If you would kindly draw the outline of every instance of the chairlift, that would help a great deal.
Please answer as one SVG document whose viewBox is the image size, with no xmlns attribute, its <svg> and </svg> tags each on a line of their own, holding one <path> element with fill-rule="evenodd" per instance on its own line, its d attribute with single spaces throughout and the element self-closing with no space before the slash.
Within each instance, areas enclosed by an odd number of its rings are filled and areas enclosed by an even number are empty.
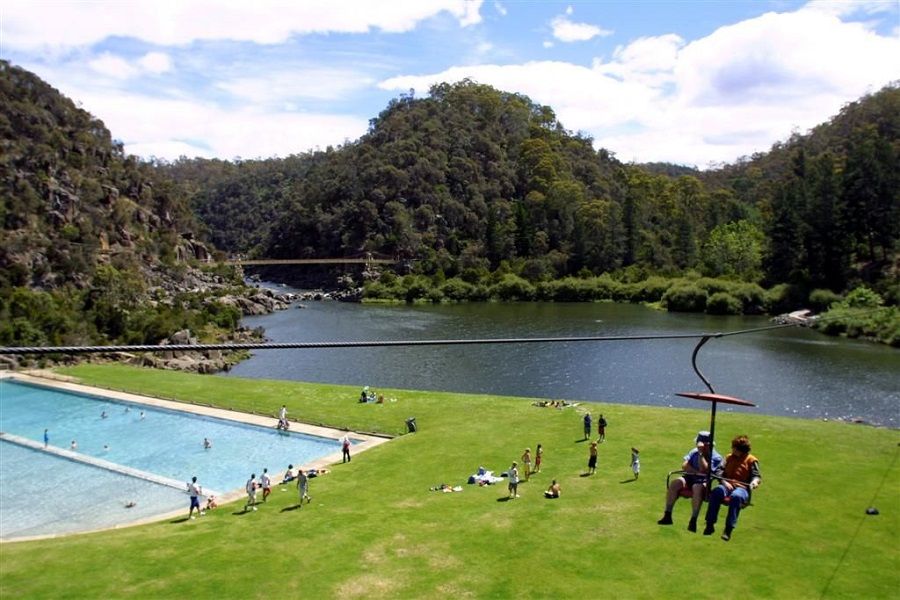
<svg viewBox="0 0 900 600">
<path fill-rule="evenodd" d="M 709 390 L 709 392 L 679 392 L 675 395 L 711 403 L 711 412 L 709 432 L 709 441 L 711 452 L 714 447 L 715 433 L 715 423 L 718 403 L 742 406 L 755 407 L 756 405 L 752 402 L 735 397 L 716 393 L 708 379 L 703 374 L 699 369 L 697 365 L 697 355 L 702 346 L 713 337 L 719 337 L 720 333 L 715 335 L 704 335 L 695 348 L 692 355 L 692 366 L 694 370 Z M 708 480 L 711 482 L 713 478 L 712 469 L 712 461 L 709 461 L 708 472 Z"/>
</svg>

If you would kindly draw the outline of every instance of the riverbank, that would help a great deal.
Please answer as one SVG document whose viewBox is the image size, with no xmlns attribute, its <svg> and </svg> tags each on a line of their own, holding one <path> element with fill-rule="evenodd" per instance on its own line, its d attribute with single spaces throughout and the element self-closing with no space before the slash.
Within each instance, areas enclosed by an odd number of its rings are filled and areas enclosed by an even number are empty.
<svg viewBox="0 0 900 600">
<path fill-rule="evenodd" d="M 709 428 L 708 411 L 587 403 L 566 410 L 533 406 L 533 399 L 377 388 L 395 403 L 358 404 L 358 387 L 216 377 L 115 366 L 86 365 L 64 370 L 84 383 L 241 409 L 271 412 L 283 403 L 298 420 L 390 434 L 404 432 L 406 418 L 416 416 L 419 430 L 383 444 L 311 483 L 312 503 L 295 510 L 295 494 L 277 494 L 258 512 L 240 516 L 240 507 L 226 505 L 197 521 L 172 520 L 120 531 L 1 546 L 0 596 L 53 597 L 63 588 L 73 597 L 174 597 L 189 589 L 197 596 L 251 597 L 260 594 L 259 581 L 277 582 L 264 591 L 270 597 L 394 598 L 399 597 L 591 597 L 600 589 L 610 597 L 649 598 L 665 595 L 683 577 L 685 564 L 704 564 L 720 573 L 730 563 L 741 562 L 742 593 L 751 598 L 889 598 L 900 588 L 897 496 L 900 486 L 897 430 L 853 427 L 847 424 L 760 416 L 747 411 L 720 414 L 717 425 L 719 444 L 739 433 L 749 434 L 762 465 L 763 482 L 730 542 L 687 532 L 687 504 L 676 505 L 674 527 L 659 527 L 666 472 L 678 467 L 697 430 Z M 521 498 L 507 502 L 505 485 L 480 487 L 464 483 L 481 465 L 498 473 L 539 442 L 545 449 L 543 471 L 519 486 Z M 580 428 L 584 409 L 610 421 L 596 476 L 584 477 L 588 453 Z M 719 597 L 721 586 L 699 583 L 690 594 L 702 598 Z M 641 477 L 634 482 L 629 464 L 632 445 L 641 449 Z M 541 494 L 553 478 L 562 483 L 562 498 L 548 502 Z M 463 492 L 443 494 L 428 489 L 442 483 L 462 486 Z M 878 507 L 880 515 L 866 515 L 869 506 Z"/>
</svg>

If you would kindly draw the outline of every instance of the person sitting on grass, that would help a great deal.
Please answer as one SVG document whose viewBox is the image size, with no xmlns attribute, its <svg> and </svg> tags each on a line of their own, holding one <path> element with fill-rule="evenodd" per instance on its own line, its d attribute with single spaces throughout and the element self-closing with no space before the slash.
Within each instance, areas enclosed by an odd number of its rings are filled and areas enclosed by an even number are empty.
<svg viewBox="0 0 900 600">
<path fill-rule="evenodd" d="M 292 481 L 295 477 L 293 473 L 293 465 L 291 464 L 290 463 L 285 474 L 282 482 L 283 484 Z"/>
<path fill-rule="evenodd" d="M 706 526 L 702 535 L 711 535 L 714 531 L 720 508 L 726 498 L 730 498 L 725 529 L 721 537 L 725 541 L 729 541 L 743 506 L 749 503 L 752 490 L 756 489 L 761 481 L 761 476 L 758 459 L 750 453 L 751 448 L 749 438 L 745 435 L 735 437 L 732 441 L 732 450 L 725 460 L 724 477 L 720 479 L 719 484 L 710 494 L 706 517 Z"/>
<path fill-rule="evenodd" d="M 549 499 L 554 499 L 560 497 L 560 486 L 558 482 L 554 479 L 551 484 L 548 488 L 544 493 L 545 497 Z"/>
</svg>

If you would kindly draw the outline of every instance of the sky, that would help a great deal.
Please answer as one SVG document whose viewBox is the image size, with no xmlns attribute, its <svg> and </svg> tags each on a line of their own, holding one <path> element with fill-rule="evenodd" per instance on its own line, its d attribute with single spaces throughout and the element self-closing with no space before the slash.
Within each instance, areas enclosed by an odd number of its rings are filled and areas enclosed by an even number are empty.
<svg viewBox="0 0 900 600">
<path fill-rule="evenodd" d="M 588 136 L 623 162 L 668 162 L 708 168 L 766 151 L 795 132 L 803 133 L 836 115 L 844 105 L 900 79 L 900 0 L 630 0 L 553 1 L 535 0 L 121 0 L 0 0 L 0 57 L 41 77 L 103 122 L 127 152 L 148 159 L 175 160 L 181 156 L 232 159 L 282 157 L 355 141 L 368 130 L 369 122 L 400 94 L 425 97 L 433 84 L 470 79 L 550 106 L 565 129 Z"/>
</svg>

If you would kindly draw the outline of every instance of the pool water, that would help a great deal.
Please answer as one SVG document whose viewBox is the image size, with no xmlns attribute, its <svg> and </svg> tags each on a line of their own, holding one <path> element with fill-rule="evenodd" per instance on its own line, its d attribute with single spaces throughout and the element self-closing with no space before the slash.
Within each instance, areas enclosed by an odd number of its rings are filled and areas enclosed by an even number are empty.
<svg viewBox="0 0 900 600">
<path fill-rule="evenodd" d="M 184 491 L 40 452 L 0 440 L 0 538 L 11 538 L 69 533 L 119 525 L 188 507 L 188 498 Z M 137 502 L 132 508 L 125 508 L 127 502 Z"/>
<path fill-rule="evenodd" d="M 73 440 L 77 442 L 76 452 L 180 482 L 187 482 L 195 475 L 205 491 L 226 492 L 241 488 L 252 473 L 259 474 L 266 467 L 274 482 L 279 482 L 288 464 L 304 464 L 339 450 L 339 441 L 296 433 L 288 433 L 231 421 L 16 382 L 0 379 L 0 430 L 43 444 L 44 429 L 48 429 L 49 445 L 68 450 Z M 189 499 L 182 491 L 4 442 L 0 452 L 0 537 L 10 537 L 25 513 L 45 514 L 49 522 L 72 519 L 64 512 L 83 504 L 91 506 L 96 500 L 110 495 L 109 489 L 128 488 L 126 496 L 141 495 L 134 508 L 119 512 L 124 520 L 134 520 L 155 504 L 157 514 L 171 510 L 173 492 L 185 508 Z M 70 488 L 57 489 L 57 481 L 64 474 L 74 482 Z M 82 529 L 108 525 L 90 521 Z M 210 449 L 203 448 L 204 437 L 213 442 Z M 133 481 L 142 483 L 132 494 Z M 31 523 L 29 530 L 42 527 Z M 23 490 L 25 482 L 34 487 Z M 58 532 L 48 523 L 49 532 Z M 38 535 L 34 533 L 20 533 L 16 535 Z"/>
</svg>

